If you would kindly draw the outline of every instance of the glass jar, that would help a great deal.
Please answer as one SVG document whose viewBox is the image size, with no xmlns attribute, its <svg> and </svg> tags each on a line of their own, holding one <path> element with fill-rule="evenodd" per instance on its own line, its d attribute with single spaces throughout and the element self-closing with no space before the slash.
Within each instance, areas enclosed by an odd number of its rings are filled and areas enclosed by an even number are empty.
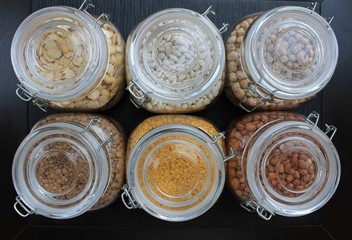
<svg viewBox="0 0 352 240">
<path fill-rule="evenodd" d="M 179 8 L 172 8 L 155 13 L 144 20 L 132 31 L 127 40 L 126 49 L 126 78 L 131 100 L 137 108 L 142 107 L 150 112 L 159 113 L 185 113 L 199 111 L 211 105 L 222 92 L 224 83 L 225 71 L 225 49 L 221 34 L 227 25 L 219 30 L 207 17 L 207 13 L 215 13 L 208 9 L 205 13 L 200 14 L 191 10 Z"/>
<path fill-rule="evenodd" d="M 91 5 L 85 3 L 78 9 L 66 6 L 48 7 L 35 12 L 26 18 L 18 28 L 14 36 L 11 47 L 11 54 L 12 64 L 20 83 L 16 92 L 23 101 L 31 101 L 43 110 L 49 107 L 60 110 L 95 111 L 106 110 L 118 102 L 125 90 L 124 69 L 124 41 L 118 29 L 109 20 L 107 14 L 103 14 L 98 17 L 94 17 L 85 10 Z"/>
<path fill-rule="evenodd" d="M 328 22 L 314 11 L 315 7 L 309 8 L 291 6 L 279 7 L 263 13 L 259 13 L 247 16 L 235 24 L 227 40 L 226 48 L 227 56 L 227 68 L 225 88 L 225 93 L 231 102 L 249 112 L 255 110 L 275 110 L 292 109 L 310 100 L 327 85 L 336 68 L 338 56 L 338 46 L 335 34 Z"/>
<path fill-rule="evenodd" d="M 241 202 L 241 206 L 250 211 L 256 212 L 267 221 L 275 214 L 289 217 L 302 216 L 320 209 L 333 195 L 338 185 L 340 177 L 340 163 L 338 154 L 331 140 L 336 131 L 334 126 L 328 125 L 325 133 L 317 127 L 319 116 L 315 111 L 306 118 L 298 113 L 278 112 L 273 111 L 246 115 L 239 119 L 233 121 L 229 126 L 226 133 L 226 142 L 228 150 L 234 151 L 237 155 L 228 162 L 227 183 L 232 192 Z"/>
<path fill-rule="evenodd" d="M 124 191 L 121 197 L 127 208 L 141 208 L 153 216 L 163 220 L 178 222 L 193 219 L 204 213 L 215 203 L 223 189 L 225 178 L 225 166 L 224 161 L 230 158 L 224 156 L 225 148 L 224 133 L 220 133 L 214 125 L 208 121 L 198 117 L 181 115 L 158 115 L 144 120 L 132 133 L 128 141 L 126 155 L 127 184 L 123 187 Z"/>
<path fill-rule="evenodd" d="M 50 115 L 37 123 L 18 148 L 14 158 L 12 170 L 13 182 L 18 195 L 14 206 L 19 215 L 25 217 L 33 213 L 51 218 L 60 219 L 72 218 L 80 215 L 89 210 L 96 210 L 109 205 L 117 198 L 124 181 L 125 145 L 125 134 L 119 123 L 100 115 L 70 113 Z"/>
</svg>

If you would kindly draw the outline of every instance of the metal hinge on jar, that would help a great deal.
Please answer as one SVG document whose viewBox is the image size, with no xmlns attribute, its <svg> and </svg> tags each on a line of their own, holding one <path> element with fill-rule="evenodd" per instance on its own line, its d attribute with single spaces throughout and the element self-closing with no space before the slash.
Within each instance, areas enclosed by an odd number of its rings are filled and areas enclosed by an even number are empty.
<svg viewBox="0 0 352 240">
<path fill-rule="evenodd" d="M 208 18 L 207 14 L 208 15 L 209 13 L 213 15 L 217 14 L 212 10 L 211 11 L 212 6 L 209 6 L 208 8 L 202 15 L 207 18 L 211 23 L 212 21 Z M 231 26 L 227 23 L 223 23 L 223 26 L 218 30 L 220 34 L 221 34 L 227 31 L 229 26 Z"/>
<path fill-rule="evenodd" d="M 259 203 L 256 200 L 251 194 L 248 199 L 245 202 L 241 203 L 241 207 L 242 207 L 248 211 L 251 212 L 257 212 L 257 214 L 265 220 L 270 220 L 271 218 L 274 214 L 270 212 L 266 209 Z"/>
<path fill-rule="evenodd" d="M 310 11 L 310 13 L 314 12 L 317 6 L 318 2 L 313 2 L 307 7 Z M 329 25 L 330 25 L 332 21 L 334 18 L 334 16 L 331 16 L 323 18 L 326 20 Z"/>
<path fill-rule="evenodd" d="M 314 111 L 311 113 L 310 113 L 306 119 L 306 122 L 314 126 L 313 127 L 314 129 L 317 125 L 320 117 L 320 114 Z M 333 125 L 331 125 L 325 124 L 326 129 L 324 133 L 328 136 L 331 141 L 337 130 L 337 128 Z M 330 137 L 329 135 L 330 133 Z"/>
<path fill-rule="evenodd" d="M 14 199 L 16 199 L 16 201 L 14 205 L 13 206 L 16 212 L 22 217 L 26 217 L 34 213 L 34 210 L 33 210 L 28 207 L 23 203 L 21 198 L 18 196 Z M 18 205 L 19 206 L 26 212 L 24 213 L 18 209 Z"/>
<path fill-rule="evenodd" d="M 147 94 L 144 93 L 138 85 L 137 83 L 132 81 L 128 86 L 126 89 L 130 92 L 130 100 L 137 108 L 141 108 L 144 104 L 148 98 Z"/>
<path fill-rule="evenodd" d="M 211 144 L 217 144 L 223 155 L 224 156 L 223 161 L 224 162 L 228 161 L 229 160 L 237 155 L 238 154 L 234 152 L 232 148 L 230 148 L 230 152 L 228 156 L 227 157 L 223 151 L 222 152 L 222 147 L 219 143 L 218 141 L 222 138 L 225 139 L 225 132 L 221 132 L 217 134 L 212 137 L 213 141 L 212 140 Z"/>
<path fill-rule="evenodd" d="M 32 101 L 34 105 L 38 107 L 40 109 L 45 112 L 47 111 L 47 105 L 45 101 L 37 97 L 36 98 L 36 93 L 33 94 L 28 91 L 23 84 L 17 84 L 16 95 L 22 100 L 27 102 Z"/>
<path fill-rule="evenodd" d="M 94 19 L 95 19 L 94 25 L 98 25 L 97 24 L 101 27 L 107 22 L 110 20 L 110 15 L 106 13 L 102 13 L 99 17 L 96 18 L 90 14 L 87 10 L 87 9 L 91 7 L 91 8 L 95 8 L 95 6 L 91 0 L 84 0 L 82 4 L 81 5 L 78 10 L 84 12 L 90 16 Z"/>
<path fill-rule="evenodd" d="M 258 107 L 265 104 L 267 102 L 274 102 L 273 94 L 268 90 L 264 88 L 264 87 L 257 83 L 248 83 L 248 87 L 244 90 L 245 94 L 241 100 L 239 104 L 241 108 L 248 112 L 252 112 L 253 111 Z M 245 99 L 247 94 L 250 94 L 253 98 L 257 99 L 256 105 L 251 109 L 248 108 L 243 105 L 244 99 Z"/>
<path fill-rule="evenodd" d="M 137 202 L 132 196 L 129 188 L 127 184 L 125 184 L 122 189 L 123 191 L 121 195 L 121 198 L 125 206 L 129 209 L 133 209 L 140 208 L 140 206 Z"/>
<path fill-rule="evenodd" d="M 97 122 L 101 124 L 101 121 L 99 120 L 99 116 L 94 116 L 88 123 L 85 127 L 80 133 L 81 134 L 85 133 L 87 130 Z M 101 139 L 102 141 L 102 142 L 99 147 L 101 148 L 102 147 L 106 145 L 111 141 L 112 141 L 115 135 L 111 132 L 110 131 L 110 136 L 105 139 Z"/>
</svg>

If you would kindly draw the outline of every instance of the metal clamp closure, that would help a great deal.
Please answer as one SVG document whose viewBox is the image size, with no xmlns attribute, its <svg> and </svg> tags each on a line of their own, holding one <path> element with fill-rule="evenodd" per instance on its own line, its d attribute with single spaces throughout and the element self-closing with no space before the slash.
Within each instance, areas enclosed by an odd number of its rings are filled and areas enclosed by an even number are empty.
<svg viewBox="0 0 352 240">
<path fill-rule="evenodd" d="M 147 96 L 140 88 L 136 83 L 132 81 L 128 86 L 126 89 L 130 92 L 131 96 L 130 95 L 130 100 L 137 108 L 141 108 L 143 105 L 147 97 Z"/>
<path fill-rule="evenodd" d="M 85 127 L 82 132 L 79 133 L 82 134 L 88 130 L 92 125 L 94 125 L 95 122 L 101 123 L 100 119 L 99 121 L 99 116 L 94 116 L 88 123 Z"/>
<path fill-rule="evenodd" d="M 218 143 L 219 139 L 223 138 L 224 140 L 225 138 L 225 132 L 223 132 L 225 131 L 221 132 L 213 136 L 212 137 L 213 141 L 209 142 L 212 144 L 217 144 L 223 153 L 222 148 L 220 144 Z M 224 158 L 223 159 L 223 163 L 229 160 L 237 155 L 238 154 L 234 152 L 232 148 L 230 148 L 230 154 L 227 156 L 225 156 L 224 152 L 223 154 Z"/>
<path fill-rule="evenodd" d="M 260 204 L 251 196 L 250 196 L 248 200 L 240 204 L 243 208 L 250 212 L 257 212 L 258 215 L 265 220 L 270 220 L 271 218 L 274 214 L 273 214 L 266 209 Z"/>
<path fill-rule="evenodd" d="M 201 15 L 205 17 L 210 21 L 212 21 L 208 18 L 208 14 L 216 15 L 214 14 L 216 14 L 212 9 L 211 11 L 212 5 L 210 5 L 206 11 Z M 223 26 L 218 30 L 220 34 L 221 34 L 227 31 L 229 26 L 231 26 L 227 23 L 223 23 Z"/>
<path fill-rule="evenodd" d="M 32 100 L 33 104 L 43 111 L 45 112 L 47 111 L 46 107 L 46 103 L 42 99 L 35 97 L 36 93 L 33 94 L 28 91 L 23 85 L 24 84 L 17 84 L 16 95 L 22 100 L 26 102 L 28 102 Z"/>
<path fill-rule="evenodd" d="M 244 90 L 245 94 L 241 100 L 239 104 L 240 106 L 241 107 L 248 112 L 251 112 L 255 110 L 258 106 L 262 105 L 267 102 L 272 102 L 274 101 L 273 94 L 268 90 L 264 88 L 264 87 L 257 83 L 249 83 L 248 87 Z M 242 104 L 244 99 L 246 96 L 246 94 L 249 94 L 256 99 L 257 99 L 257 102 L 255 106 L 251 109 L 249 109 Z M 259 99 L 258 97 L 259 95 Z"/>
<path fill-rule="evenodd" d="M 30 209 L 24 204 L 19 196 L 15 197 L 16 201 L 14 205 L 13 206 L 16 212 L 22 217 L 26 217 L 34 213 L 34 210 Z M 18 205 L 22 207 L 21 208 L 26 212 L 24 213 L 22 213 L 18 208 Z"/>
<path fill-rule="evenodd" d="M 306 122 L 312 124 L 313 126 L 313 128 L 317 126 L 319 120 L 320 114 L 314 111 L 310 113 L 306 119 Z"/>
<path fill-rule="evenodd" d="M 102 13 L 95 21 L 94 23 L 95 25 L 97 24 L 101 27 L 107 22 L 110 20 L 110 15 L 106 13 Z"/>
<path fill-rule="evenodd" d="M 89 7 L 95 8 L 95 6 L 92 1 L 93 0 L 84 0 L 82 4 L 81 5 L 78 10 L 82 11 L 86 11 Z"/>
<path fill-rule="evenodd" d="M 315 10 L 317 6 L 318 2 L 311 2 L 309 6 L 307 7 L 310 11 L 311 14 L 314 10 L 315 12 Z"/>
<path fill-rule="evenodd" d="M 139 204 L 136 201 L 132 196 L 130 192 L 129 188 L 127 184 L 125 184 L 122 189 L 123 191 L 122 195 L 121 193 L 121 198 L 125 206 L 129 209 L 133 209 L 140 208 Z"/>
<path fill-rule="evenodd" d="M 334 125 L 330 125 L 326 124 L 325 123 L 326 129 L 325 133 L 329 138 L 331 141 L 334 136 L 337 130 L 337 129 Z M 330 134 L 330 138 L 329 136 L 328 134 Z"/>
</svg>

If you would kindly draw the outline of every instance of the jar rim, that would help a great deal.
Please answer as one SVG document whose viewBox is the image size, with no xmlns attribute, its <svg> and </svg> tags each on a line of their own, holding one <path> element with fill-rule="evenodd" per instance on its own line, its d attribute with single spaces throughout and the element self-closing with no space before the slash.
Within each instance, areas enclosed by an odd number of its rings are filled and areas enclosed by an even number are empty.
<svg viewBox="0 0 352 240">
<path fill-rule="evenodd" d="M 99 143 L 97 136 L 87 130 L 83 132 L 84 128 L 76 124 L 63 122 L 58 123 L 49 123 L 36 129 L 26 136 L 19 146 L 15 154 L 12 167 L 12 177 L 14 186 L 18 195 L 25 205 L 34 211 L 34 213 L 47 217 L 57 219 L 66 219 L 78 216 L 89 210 L 99 199 L 105 190 L 109 180 L 109 163 Z M 44 156 L 52 156 L 56 153 L 63 154 L 67 152 L 52 148 L 51 150 L 49 145 L 66 143 L 71 145 L 74 149 L 68 158 L 75 169 L 75 174 L 82 174 L 79 161 L 82 161 L 87 169 L 88 176 L 86 182 L 82 183 L 83 187 L 76 196 L 72 191 L 55 192 L 48 190 L 38 179 L 38 172 L 40 168 L 40 164 L 51 160 Z M 71 190 L 79 183 L 80 179 L 76 179 L 76 182 L 72 185 Z M 62 154 L 59 162 L 63 162 Z"/>
<path fill-rule="evenodd" d="M 164 220 L 177 222 L 189 220 L 197 217 L 206 212 L 216 201 L 220 195 L 225 181 L 225 168 L 223 162 L 223 154 L 219 146 L 215 143 L 211 143 L 212 140 L 208 134 L 199 129 L 187 124 L 168 124 L 158 127 L 145 134 L 137 143 L 130 154 L 127 165 L 127 182 L 131 193 L 133 197 L 144 210 L 153 216 Z M 175 202 L 164 200 L 147 189 L 145 193 L 142 189 L 142 185 L 139 183 L 139 179 L 147 170 L 147 164 L 142 161 L 144 151 L 149 151 L 150 144 L 155 143 L 159 140 L 171 136 L 173 137 L 179 135 L 180 138 L 176 137 L 176 141 L 184 137 L 190 139 L 198 140 L 203 146 L 201 147 L 207 147 L 212 156 L 200 160 L 205 161 L 210 161 L 205 163 L 211 165 L 205 172 L 208 178 L 212 174 L 212 179 L 208 180 L 207 185 L 202 186 L 201 193 L 196 198 L 193 196 L 185 201 Z M 143 164 L 143 173 L 138 173 L 139 164 Z M 192 149 L 192 143 L 185 140 L 185 144 L 189 144 Z M 148 185 L 151 181 L 148 180 L 142 184 Z M 153 159 L 148 163 L 156 164 Z M 160 144 L 171 143 L 168 140 Z M 202 201 L 197 202 L 198 198 Z"/>
<path fill-rule="evenodd" d="M 244 152 L 248 158 L 245 172 L 247 176 L 248 185 L 254 198 L 267 210 L 272 213 L 289 217 L 306 215 L 319 209 L 330 199 L 335 192 L 339 182 L 341 169 L 339 156 L 336 149 L 328 136 L 318 128 L 310 123 L 298 121 L 293 121 L 277 120 L 264 126 L 251 136 L 250 140 L 252 144 L 245 147 Z M 282 142 L 286 141 L 299 141 L 305 144 L 309 145 L 309 149 L 317 172 L 317 176 L 309 186 L 294 196 L 284 196 L 274 190 L 266 176 L 266 168 L 269 161 L 269 152 L 274 149 L 273 141 L 279 141 L 278 138 Z M 313 157 L 316 150 L 317 156 Z M 279 143 L 275 145 L 277 147 Z"/>
<path fill-rule="evenodd" d="M 224 69 L 225 59 L 225 48 L 219 31 L 213 23 L 206 17 L 192 10 L 181 8 L 170 8 L 155 13 L 146 18 L 140 23 L 129 37 L 130 41 L 127 59 L 133 82 L 149 97 L 167 103 L 178 103 L 189 102 L 202 96 L 215 86 Z M 184 42 L 191 42 L 189 46 L 195 49 L 195 56 L 192 63 L 183 69 L 167 69 L 161 66 L 157 58 L 159 47 L 155 46 L 164 40 L 162 38 L 173 35 L 180 35 Z M 171 82 L 166 82 L 170 79 L 178 79 L 181 75 L 190 76 L 194 66 L 199 60 L 199 42 L 202 42 L 205 56 L 204 65 L 212 67 L 210 71 L 204 67 L 200 73 L 199 77 L 190 77 L 191 80 L 185 82 L 180 80 L 180 84 L 176 85 Z M 151 54 L 153 67 L 149 67 L 148 60 L 149 60 L 148 43 L 152 45 L 154 50 Z M 215 54 L 210 54 L 212 47 Z M 207 40 L 211 42 L 211 46 L 207 42 Z M 164 25 L 160 26 L 161 20 Z M 195 41 L 196 36 L 199 40 Z M 139 55 L 142 50 L 142 56 Z"/>
<path fill-rule="evenodd" d="M 11 46 L 11 58 L 14 71 L 23 87 L 33 95 L 44 100 L 55 101 L 67 101 L 74 99 L 90 92 L 98 83 L 99 77 L 105 72 L 108 59 L 108 49 L 106 40 L 103 32 L 100 28 L 100 26 L 88 12 L 79 10 L 75 8 L 67 6 L 55 6 L 41 9 L 28 16 L 20 25 L 16 31 Z M 73 77 L 68 74 L 64 81 L 53 81 L 50 76 L 43 75 L 37 70 L 43 67 L 34 62 L 40 61 L 36 56 L 36 47 L 39 43 L 40 37 L 55 30 L 59 30 L 66 33 L 71 37 L 74 47 L 73 51 L 77 52 L 80 45 L 76 46 L 77 38 L 84 40 L 88 51 L 81 69 Z M 64 28 L 68 26 L 78 33 L 74 35 Z M 56 71 L 44 69 L 44 73 L 55 74 Z M 75 56 L 70 57 L 70 64 L 74 64 Z M 71 68 L 63 66 L 63 72 L 67 71 Z"/>
<path fill-rule="evenodd" d="M 337 40 L 332 28 L 326 20 L 317 13 L 307 8 L 296 6 L 286 6 L 276 8 L 264 13 L 254 20 L 252 24 L 246 33 L 241 46 L 242 51 L 241 63 L 248 71 L 248 75 L 253 81 L 261 86 L 274 96 L 278 98 L 291 100 L 309 97 L 314 95 L 326 86 L 334 73 L 337 64 L 338 56 L 338 45 Z"/>
</svg>

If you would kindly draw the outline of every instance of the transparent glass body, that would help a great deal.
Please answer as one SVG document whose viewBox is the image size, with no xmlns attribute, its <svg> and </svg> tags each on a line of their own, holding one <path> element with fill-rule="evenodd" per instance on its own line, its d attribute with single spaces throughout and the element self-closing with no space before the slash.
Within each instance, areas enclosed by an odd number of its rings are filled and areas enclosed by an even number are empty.
<svg viewBox="0 0 352 240">
<path fill-rule="evenodd" d="M 116 104 L 121 97 L 125 89 L 124 70 L 124 41 L 119 31 L 108 19 L 101 17 L 93 17 L 86 11 L 73 8 L 72 7 L 48 7 L 35 12 L 26 18 L 18 28 L 14 36 L 11 47 L 11 54 L 12 64 L 20 83 L 16 93 L 25 101 L 31 101 L 44 110 L 48 107 L 63 110 L 96 111 L 105 110 Z"/>
<path fill-rule="evenodd" d="M 211 105 L 222 92 L 224 84 L 225 68 L 225 49 L 222 38 L 217 28 L 206 16 L 187 9 L 176 8 L 160 11 L 150 16 L 140 23 L 131 33 L 127 40 L 126 49 L 126 79 L 133 103 L 137 106 L 156 113 L 183 113 L 199 111 Z"/>
<path fill-rule="evenodd" d="M 292 109 L 310 100 L 327 85 L 335 70 L 338 57 L 338 46 L 336 37 L 329 23 L 322 17 L 308 8 L 290 6 L 276 8 L 267 12 L 254 14 L 244 18 L 234 26 L 227 40 L 226 47 L 227 56 L 226 93 L 230 101 L 248 111 L 259 110 L 273 110 Z"/>
<path fill-rule="evenodd" d="M 169 221 L 186 221 L 197 217 L 204 213 L 215 203 L 223 189 L 225 178 L 225 166 L 223 162 L 225 147 L 223 138 L 215 139 L 211 136 L 216 136 L 219 132 L 213 124 L 201 118 L 181 115 L 161 115 L 146 119 L 133 131 L 128 141 L 127 150 L 127 183 L 126 187 L 136 206 L 141 208 L 150 214 L 158 218 Z"/>
<path fill-rule="evenodd" d="M 307 118 L 299 114 L 287 112 L 262 112 L 255 114 L 249 114 L 232 122 L 228 127 L 226 136 L 227 142 L 227 148 L 236 152 L 237 156 L 228 162 L 227 182 L 232 193 L 242 202 L 242 206 L 247 209 L 257 211 L 259 215 L 267 219 L 276 214 L 291 217 L 306 215 L 319 209 L 332 197 L 338 185 L 340 177 L 340 163 L 338 154 L 329 137 Z"/>
<path fill-rule="evenodd" d="M 12 170 L 13 182 L 18 196 L 15 210 L 21 214 L 18 206 L 24 206 L 23 210 L 27 211 L 27 215 L 33 213 L 51 218 L 62 219 L 72 218 L 80 215 L 89 210 L 99 209 L 109 205 L 117 198 L 124 181 L 125 142 L 123 129 L 117 122 L 99 115 L 69 113 L 71 114 L 57 114 L 48 116 L 37 123 L 18 148 L 14 157 Z"/>
</svg>

